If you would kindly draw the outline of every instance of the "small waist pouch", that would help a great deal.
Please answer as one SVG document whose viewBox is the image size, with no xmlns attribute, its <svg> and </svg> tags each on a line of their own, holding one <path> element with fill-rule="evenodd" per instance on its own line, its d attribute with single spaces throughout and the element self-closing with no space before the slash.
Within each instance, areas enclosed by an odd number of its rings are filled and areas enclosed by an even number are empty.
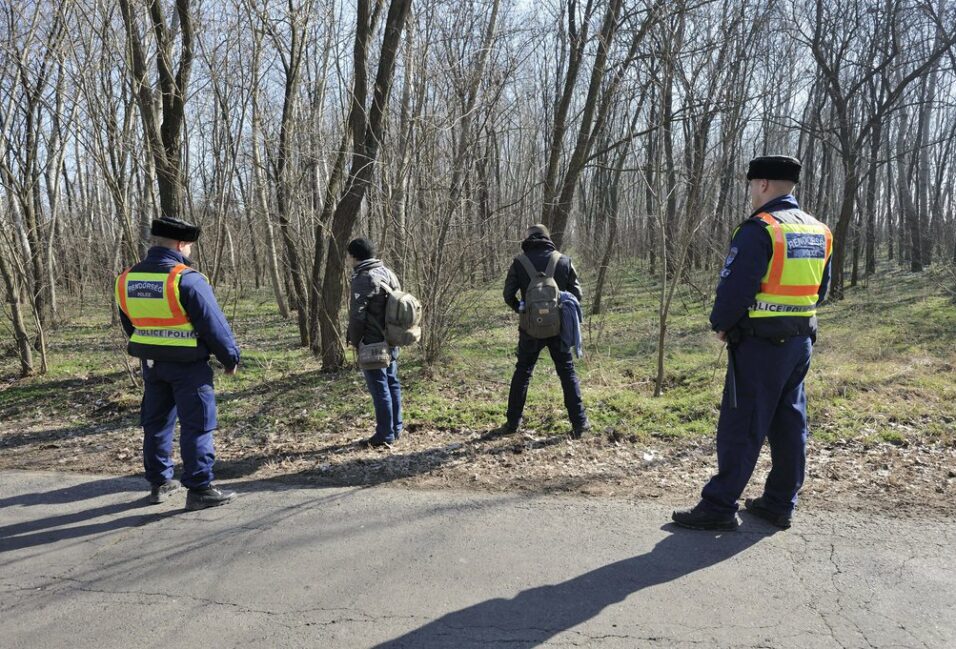
<svg viewBox="0 0 956 649">
<path fill-rule="evenodd" d="M 368 344 L 360 343 L 358 350 L 358 364 L 360 369 L 367 370 L 384 369 L 392 363 L 391 350 L 388 344 L 384 341 L 379 343 L 374 343 Z"/>
</svg>

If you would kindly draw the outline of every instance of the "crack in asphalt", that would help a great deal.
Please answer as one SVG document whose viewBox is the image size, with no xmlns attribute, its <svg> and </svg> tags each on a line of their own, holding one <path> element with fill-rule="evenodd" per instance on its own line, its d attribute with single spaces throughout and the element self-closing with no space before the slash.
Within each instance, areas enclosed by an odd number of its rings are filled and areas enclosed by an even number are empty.
<svg viewBox="0 0 956 649">
<path fill-rule="evenodd" d="M 794 551 L 785 546 L 781 548 L 789 555 L 791 567 L 801 587 L 807 595 L 805 606 L 812 612 L 817 615 L 829 633 L 829 637 L 842 649 L 846 649 L 846 645 L 839 638 L 836 629 L 825 612 L 821 608 L 821 600 L 818 583 L 808 584 L 803 574 L 797 567 L 803 563 L 794 556 Z M 799 532 L 793 535 L 802 541 L 800 548 L 806 554 L 806 549 L 814 547 L 807 534 Z M 829 560 L 833 561 L 832 552 Z"/>
<path fill-rule="evenodd" d="M 454 640 L 457 634 L 491 638 L 487 646 L 589 646 L 604 643 L 634 645 L 773 647 L 783 642 L 799 646 L 884 647 L 889 644 L 926 649 L 943 640 L 947 630 L 915 623 L 953 606 L 944 589 L 934 600 L 937 590 L 953 583 L 954 566 L 946 561 L 956 529 L 948 524 L 915 525 L 895 520 L 852 518 L 827 521 L 825 516 L 809 517 L 807 528 L 776 537 L 758 529 L 742 529 L 736 534 L 751 540 L 774 538 L 762 544 L 761 559 L 771 561 L 794 619 L 756 627 L 729 622 L 706 627 L 668 622 L 656 627 L 633 624 L 609 625 L 597 616 L 575 630 L 556 624 L 535 627 L 501 623 L 455 625 L 442 622 L 440 613 L 432 616 L 373 613 L 357 608 L 313 606 L 301 608 L 262 605 L 255 590 L 249 597 L 250 605 L 200 594 L 141 590 L 122 588 L 127 585 L 146 585 L 160 561 L 223 541 L 230 557 L 264 533 L 290 523 L 295 527 L 311 512 L 321 516 L 330 500 L 310 499 L 263 511 L 264 498 L 247 498 L 228 508 L 178 517 L 179 511 L 146 512 L 129 524 L 84 539 L 58 540 L 43 551 L 14 554 L 45 570 L 43 574 L 25 573 L 20 581 L 8 573 L 0 582 L 0 598 L 12 601 L 0 606 L 4 614 L 45 608 L 73 593 L 86 593 L 119 610 L 137 604 L 165 609 L 164 603 L 224 610 L 223 617 L 250 616 L 254 633 L 271 628 L 278 634 L 347 625 L 381 624 L 387 629 L 411 626 L 411 638 L 419 628 L 430 627 L 436 638 Z M 929 607 L 914 619 L 907 609 L 891 607 L 893 592 L 902 592 L 901 602 Z M 626 517 L 614 508 L 602 523 L 612 528 L 626 525 Z M 518 511 L 540 511 L 541 503 L 508 505 Z M 555 512 L 576 509 L 567 503 L 543 503 Z M 448 511 L 485 510 L 485 502 L 474 506 L 448 507 Z M 926 590 L 921 577 L 932 572 L 936 590 Z M 604 510 L 593 505 L 582 509 L 593 516 Z M 396 639 L 385 646 L 398 646 L 405 636 L 396 630 Z M 312 603 L 298 600 L 294 593 L 288 605 Z M 123 544 L 138 546 L 131 556 Z M 267 644 L 271 636 L 265 635 L 258 640 Z M 242 640 L 249 647 L 257 642 Z"/>
<path fill-rule="evenodd" d="M 358 609 L 339 607 L 313 607 L 283 610 L 259 609 L 232 602 L 178 593 L 155 592 L 134 590 L 119 590 L 91 587 L 87 585 L 72 585 L 84 583 L 70 578 L 56 576 L 55 580 L 69 582 L 57 593 L 68 591 L 119 597 L 126 596 L 137 598 L 155 598 L 172 601 L 185 600 L 204 606 L 229 608 L 243 614 L 255 614 L 273 617 L 304 615 L 315 613 L 345 613 L 360 617 L 338 618 L 327 621 L 311 621 L 294 624 L 289 624 L 276 620 L 280 625 L 292 629 L 303 626 L 325 626 L 339 623 L 354 622 L 359 623 L 363 622 L 387 620 L 415 620 L 426 621 L 430 619 L 422 616 L 374 614 Z"/>
</svg>

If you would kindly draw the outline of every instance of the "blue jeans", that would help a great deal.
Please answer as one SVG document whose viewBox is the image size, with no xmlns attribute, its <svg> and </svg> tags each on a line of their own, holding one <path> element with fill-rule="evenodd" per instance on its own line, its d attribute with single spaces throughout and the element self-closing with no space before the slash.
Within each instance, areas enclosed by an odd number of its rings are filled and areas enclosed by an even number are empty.
<svg viewBox="0 0 956 649">
<path fill-rule="evenodd" d="M 517 351 L 517 362 L 510 386 L 507 415 L 507 419 L 510 424 L 517 424 L 521 418 L 527 397 L 527 393 L 536 363 L 541 351 L 547 347 L 561 382 L 564 398 L 564 403 L 571 423 L 574 428 L 581 428 L 588 422 L 584 407 L 579 383 L 576 374 L 571 350 L 564 351 L 560 336 L 544 339 L 535 339 L 519 329 L 519 339 Z"/>
<path fill-rule="evenodd" d="M 213 445 L 213 431 L 218 427 L 212 370 L 207 361 L 181 363 L 154 361 L 152 368 L 143 360 L 144 395 L 141 406 L 141 422 L 144 432 L 143 454 L 146 479 L 155 486 L 172 479 L 174 472 L 172 449 L 176 418 L 180 421 L 180 449 L 183 463 L 182 484 L 188 488 L 203 488 L 212 481 L 215 456 Z"/>
<path fill-rule="evenodd" d="M 367 386 L 372 397 L 376 418 L 376 426 L 375 439 L 391 443 L 399 438 L 403 429 L 401 398 L 401 386 L 398 376 L 397 360 L 398 356 L 398 348 L 392 348 L 392 362 L 387 368 L 372 370 L 363 370 Z"/>
<path fill-rule="evenodd" d="M 737 511 L 737 502 L 752 474 L 765 439 L 769 441 L 772 466 L 765 485 L 763 496 L 766 507 L 779 514 L 790 514 L 797 503 L 797 494 L 803 484 L 805 467 L 805 449 L 808 433 L 804 381 L 810 366 L 812 343 L 808 336 L 789 337 L 782 345 L 757 337 L 744 337 L 733 351 L 737 393 L 737 408 L 733 407 L 725 385 L 717 432 L 718 472 L 703 489 L 701 505 L 706 510 L 729 515 Z"/>
</svg>

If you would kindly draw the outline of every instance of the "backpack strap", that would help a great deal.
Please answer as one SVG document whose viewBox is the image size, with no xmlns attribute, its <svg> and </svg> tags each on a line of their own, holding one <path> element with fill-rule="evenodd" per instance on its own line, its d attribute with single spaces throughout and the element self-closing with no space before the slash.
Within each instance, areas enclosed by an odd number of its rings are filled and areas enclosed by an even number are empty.
<svg viewBox="0 0 956 649">
<path fill-rule="evenodd" d="M 556 271 L 557 265 L 562 257 L 561 253 L 557 251 L 553 251 L 550 256 L 546 270 L 542 273 L 534 267 L 529 257 L 525 254 L 517 256 L 516 260 L 520 262 L 529 276 L 529 279 L 533 280 L 537 277 L 542 276 L 549 278 L 553 278 Z"/>
<path fill-rule="evenodd" d="M 553 278 L 556 271 L 557 264 L 558 264 L 562 256 L 559 251 L 552 252 L 550 257 L 549 262 L 545 271 L 545 276 L 549 278 Z"/>
<path fill-rule="evenodd" d="M 523 267 L 529 276 L 529 280 L 533 280 L 539 275 L 539 271 L 535 269 L 529 257 L 528 258 L 526 254 L 522 254 L 516 257 L 516 261 L 520 262 Z"/>
<path fill-rule="evenodd" d="M 390 294 L 394 291 L 387 284 L 387 283 L 378 278 L 370 274 L 370 278 L 374 286 L 382 289 L 388 294 Z"/>
<path fill-rule="evenodd" d="M 394 278 L 396 284 L 400 284 L 395 274 L 389 270 L 389 277 L 387 281 L 377 277 L 370 272 L 369 275 L 374 285 L 384 290 L 387 295 L 393 295 L 396 291 L 400 290 L 389 285 Z"/>
</svg>

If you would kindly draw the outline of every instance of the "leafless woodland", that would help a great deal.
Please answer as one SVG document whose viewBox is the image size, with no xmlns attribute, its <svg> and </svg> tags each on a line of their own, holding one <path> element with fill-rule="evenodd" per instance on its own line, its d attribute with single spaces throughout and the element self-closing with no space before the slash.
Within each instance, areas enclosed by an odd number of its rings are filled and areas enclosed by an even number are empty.
<svg viewBox="0 0 956 649">
<path fill-rule="evenodd" d="M 45 371 L 45 332 L 68 320 L 76 300 L 106 304 L 115 275 L 146 251 L 150 220 L 164 213 L 200 223 L 205 233 L 198 251 L 202 269 L 220 290 L 272 292 L 278 309 L 328 370 L 345 363 L 340 324 L 345 291 L 344 246 L 354 234 L 367 234 L 426 306 L 424 357 L 435 360 L 457 329 L 470 297 L 460 286 L 497 287 L 525 226 L 541 221 L 596 279 L 586 307 L 599 314 L 609 268 L 633 262 L 662 280 L 661 322 L 676 283 L 720 262 L 730 231 L 748 213 L 743 175 L 749 157 L 765 153 L 790 153 L 805 162 L 799 199 L 835 231 L 832 300 L 891 262 L 913 271 L 956 262 L 956 2 L 944 0 L 354 0 L 0 0 L 0 264 L 6 321 L 24 374 Z"/>
</svg>

